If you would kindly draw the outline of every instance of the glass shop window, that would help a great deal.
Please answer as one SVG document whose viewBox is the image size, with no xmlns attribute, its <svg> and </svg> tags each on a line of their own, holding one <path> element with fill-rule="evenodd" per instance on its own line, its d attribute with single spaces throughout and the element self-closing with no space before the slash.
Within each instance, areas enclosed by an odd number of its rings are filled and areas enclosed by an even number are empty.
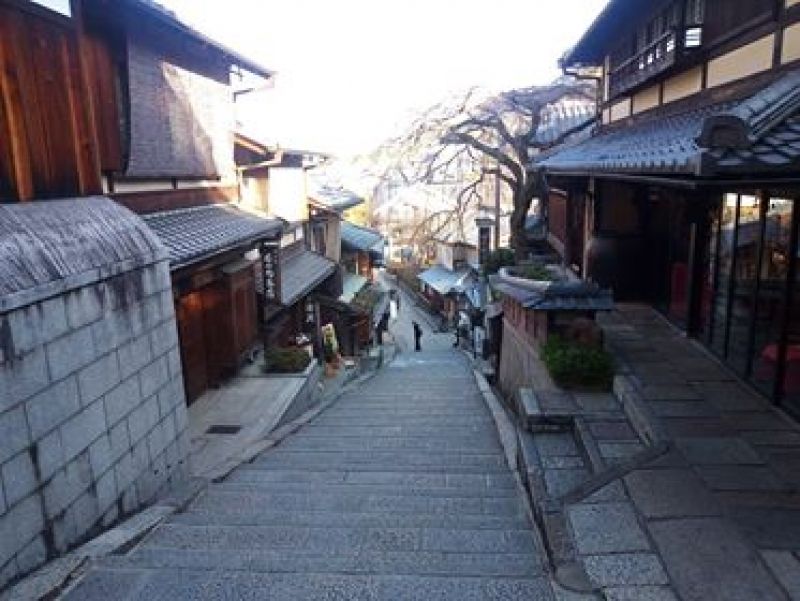
<svg viewBox="0 0 800 601">
<path fill-rule="evenodd" d="M 766 394 L 771 395 L 773 391 L 777 374 L 779 347 L 785 294 L 789 265 L 792 216 L 792 200 L 771 198 L 767 209 L 763 248 L 759 268 L 759 286 L 754 318 L 755 322 L 751 377 L 754 384 Z"/>
</svg>

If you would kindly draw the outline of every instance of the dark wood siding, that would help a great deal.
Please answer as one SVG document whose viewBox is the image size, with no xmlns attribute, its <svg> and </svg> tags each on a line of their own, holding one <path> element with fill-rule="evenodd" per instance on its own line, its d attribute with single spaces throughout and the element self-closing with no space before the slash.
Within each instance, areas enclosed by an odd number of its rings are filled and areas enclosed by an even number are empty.
<svg viewBox="0 0 800 601">
<path fill-rule="evenodd" d="M 567 197 L 561 193 L 551 193 L 549 197 L 548 216 L 548 225 L 550 233 L 565 245 L 567 241 L 567 222 L 568 214 Z"/>
<path fill-rule="evenodd" d="M 9 6 L 0 5 L 0 130 L 0 156 L 3 160 L 0 188 L 3 201 L 61 197 L 97 193 L 101 191 L 89 102 L 85 92 L 77 31 L 68 20 L 64 23 Z"/>
<path fill-rule="evenodd" d="M 722 41 L 743 32 L 750 26 L 754 26 L 776 16 L 776 3 L 762 0 L 706 0 L 705 44 L 711 44 Z"/>
<path fill-rule="evenodd" d="M 101 169 L 105 172 L 120 172 L 124 170 L 123 152 L 121 131 L 122 123 L 120 111 L 120 88 L 119 69 L 123 67 L 123 52 L 115 42 L 119 36 L 111 30 L 102 34 L 88 27 L 84 40 L 84 49 L 89 75 L 89 89 L 92 96 L 100 157 Z"/>
</svg>

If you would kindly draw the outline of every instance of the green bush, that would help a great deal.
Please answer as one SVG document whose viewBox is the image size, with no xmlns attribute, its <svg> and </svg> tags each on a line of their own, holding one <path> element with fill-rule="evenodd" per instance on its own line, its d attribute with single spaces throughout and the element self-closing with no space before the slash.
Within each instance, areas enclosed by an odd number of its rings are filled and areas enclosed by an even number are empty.
<svg viewBox="0 0 800 601">
<path fill-rule="evenodd" d="M 303 372 L 311 362 L 310 356 L 304 349 L 294 348 L 274 348 L 267 351 L 265 357 L 265 367 L 267 372 L 276 373 L 296 373 Z"/>
<path fill-rule="evenodd" d="M 515 255 L 513 249 L 503 248 L 499 248 L 489 253 L 485 261 L 484 268 L 486 275 L 492 275 L 498 272 L 500 268 L 512 266 L 515 264 Z"/>
<path fill-rule="evenodd" d="M 613 360 L 610 354 L 601 348 L 592 347 L 566 341 L 560 337 L 551 336 L 541 349 L 541 356 L 551 376 L 556 383 L 565 388 L 578 388 L 594 390 L 611 390 L 613 383 L 614 369 Z"/>
<path fill-rule="evenodd" d="M 554 276 L 547 268 L 541 265 L 537 265 L 525 265 L 517 267 L 512 270 L 512 274 L 518 277 L 538 281 L 554 281 Z"/>
</svg>

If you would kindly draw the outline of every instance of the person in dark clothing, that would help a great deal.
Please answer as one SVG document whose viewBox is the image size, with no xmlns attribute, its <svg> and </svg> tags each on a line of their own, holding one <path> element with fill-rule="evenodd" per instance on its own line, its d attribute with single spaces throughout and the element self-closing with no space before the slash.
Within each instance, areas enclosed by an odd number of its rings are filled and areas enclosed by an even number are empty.
<svg viewBox="0 0 800 601">
<path fill-rule="evenodd" d="M 413 323 L 414 332 L 415 346 L 415 351 L 417 352 L 421 351 L 421 345 L 420 343 L 422 335 L 422 330 L 419 324 L 415 320 Z"/>
</svg>

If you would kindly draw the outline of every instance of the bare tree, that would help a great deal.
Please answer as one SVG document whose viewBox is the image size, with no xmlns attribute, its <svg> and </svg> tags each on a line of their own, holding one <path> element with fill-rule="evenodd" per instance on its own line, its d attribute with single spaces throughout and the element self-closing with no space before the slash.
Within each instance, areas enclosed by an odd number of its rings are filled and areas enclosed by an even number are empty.
<svg viewBox="0 0 800 601">
<path fill-rule="evenodd" d="M 526 253 L 525 221 L 534 197 L 541 194 L 542 182 L 527 169 L 534 156 L 543 150 L 558 144 L 574 132 L 569 128 L 551 128 L 557 133 L 547 137 L 540 136 L 542 126 L 556 115 L 569 112 L 563 108 L 570 103 L 592 105 L 596 96 L 595 85 L 563 78 L 551 85 L 518 89 L 487 97 L 474 89 L 432 107 L 417 117 L 406 133 L 384 144 L 372 158 L 376 165 L 384 165 L 383 177 L 394 177 L 407 184 L 422 182 L 433 185 L 458 184 L 460 191 L 455 194 L 450 212 L 453 222 L 463 217 L 467 207 L 476 200 L 480 202 L 479 186 L 487 176 L 497 177 L 509 189 L 513 202 L 511 221 L 511 243 L 519 257 Z M 420 235 L 427 230 L 421 226 Z"/>
</svg>

